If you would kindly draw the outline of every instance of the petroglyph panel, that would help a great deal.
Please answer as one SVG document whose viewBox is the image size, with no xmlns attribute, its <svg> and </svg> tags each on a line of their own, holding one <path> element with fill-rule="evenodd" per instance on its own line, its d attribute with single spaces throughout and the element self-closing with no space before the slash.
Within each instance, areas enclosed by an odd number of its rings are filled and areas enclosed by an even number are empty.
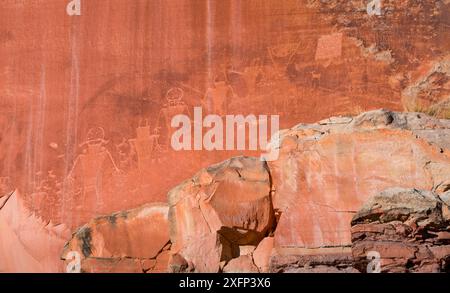
<svg viewBox="0 0 450 293">
<path fill-rule="evenodd" d="M 449 51 L 449 1 L 383 1 L 382 15 L 368 15 L 365 1 L 236 1 L 179 0 L 175 1 L 109 1 L 97 0 L 81 1 L 81 15 L 69 16 L 65 11 L 69 1 L 49 0 L 18 1 L 2 0 L 0 14 L 0 57 L 0 88 L 0 164 L 1 192 L 18 189 L 30 209 L 43 219 L 75 228 L 95 216 L 132 208 L 152 201 L 165 201 L 168 190 L 200 169 L 234 155 L 258 155 L 261 151 L 175 151 L 170 147 L 171 119 L 180 113 L 192 117 L 194 107 L 202 107 L 205 115 L 280 115 L 280 128 L 287 128 L 300 122 L 314 122 L 330 116 L 353 114 L 377 108 L 403 110 L 402 101 L 410 102 L 408 89 L 413 88 L 416 81 L 425 79 L 446 85 L 445 71 L 427 79 L 429 70 L 421 68 L 423 64 L 437 64 Z M 439 101 L 449 89 L 441 89 Z M 443 86 L 433 84 L 433 89 Z"/>
</svg>

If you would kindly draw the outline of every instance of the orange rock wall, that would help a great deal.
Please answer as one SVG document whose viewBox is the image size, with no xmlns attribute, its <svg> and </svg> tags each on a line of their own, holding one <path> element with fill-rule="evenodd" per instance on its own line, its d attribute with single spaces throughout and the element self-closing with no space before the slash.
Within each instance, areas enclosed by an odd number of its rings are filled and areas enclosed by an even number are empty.
<svg viewBox="0 0 450 293">
<path fill-rule="evenodd" d="M 171 130 L 167 124 L 172 116 L 205 104 L 207 93 L 233 91 L 227 105 L 206 110 L 227 114 L 279 114 L 282 129 L 301 122 L 312 122 L 338 114 L 355 114 L 375 108 L 403 109 L 402 91 L 430 73 L 420 65 L 434 63 L 449 52 L 449 1 L 415 1 L 397 0 L 383 1 L 382 16 L 368 16 L 365 1 L 251 0 L 247 1 L 163 0 L 81 0 L 81 16 L 68 16 L 65 10 L 69 0 L 2 0 L 0 4 L 0 179 L 0 200 L 15 189 L 28 210 L 45 223 L 63 224 L 72 231 L 96 216 L 133 208 L 146 203 L 164 201 L 168 190 L 204 167 L 242 153 L 252 155 L 256 152 L 226 151 L 173 152 L 167 142 Z M 166 93 L 174 87 L 183 89 L 183 107 L 167 106 Z"/>
</svg>

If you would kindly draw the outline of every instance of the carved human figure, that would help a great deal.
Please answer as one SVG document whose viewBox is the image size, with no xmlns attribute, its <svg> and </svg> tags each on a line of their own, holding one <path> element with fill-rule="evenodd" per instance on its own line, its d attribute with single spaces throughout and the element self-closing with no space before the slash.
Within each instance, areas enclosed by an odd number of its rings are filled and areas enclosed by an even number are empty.
<svg viewBox="0 0 450 293">
<path fill-rule="evenodd" d="M 216 76 L 213 83 L 211 87 L 208 88 L 203 99 L 202 103 L 207 112 L 211 114 L 215 114 L 221 116 L 225 116 L 228 112 L 228 106 L 232 99 L 234 95 L 232 87 L 228 85 L 224 78 L 220 76 Z"/>
<path fill-rule="evenodd" d="M 136 139 L 130 139 L 129 141 L 134 148 L 136 152 L 137 159 L 138 165 L 138 169 L 142 171 L 145 167 L 149 165 L 151 158 L 151 148 L 150 129 L 150 125 L 148 124 L 148 120 L 144 120 L 144 124 L 142 124 L 142 119 L 136 129 Z"/>
<path fill-rule="evenodd" d="M 163 141 L 165 146 L 166 147 L 170 146 L 170 140 L 173 133 L 176 129 L 171 127 L 171 121 L 174 116 L 182 114 L 190 116 L 190 112 L 187 105 L 183 100 L 184 92 L 181 88 L 176 87 L 169 90 L 166 95 L 166 103 L 160 111 L 157 120 L 157 127 L 162 131 L 161 135 L 162 137 L 161 141 Z"/>
<path fill-rule="evenodd" d="M 321 74 L 321 73 L 314 70 L 314 71 L 311 72 L 311 78 L 312 84 L 312 88 L 316 89 L 320 86 Z"/>
<path fill-rule="evenodd" d="M 258 89 L 258 84 L 262 79 L 264 75 L 264 72 L 263 67 L 259 58 L 255 58 L 250 65 L 250 66 L 245 67 L 242 73 L 242 77 L 244 78 L 248 91 L 248 96 L 252 97 L 256 95 L 257 87 Z"/>
<path fill-rule="evenodd" d="M 140 124 L 136 130 L 137 137 L 134 139 L 130 139 L 129 142 L 133 145 L 136 152 L 138 164 L 138 168 L 141 172 L 152 163 L 161 151 L 161 147 L 159 144 L 159 128 L 157 127 L 153 130 L 153 134 L 150 134 L 150 126 L 147 119 L 144 124 Z"/>
<path fill-rule="evenodd" d="M 285 43 L 273 46 L 268 47 L 268 51 L 269 57 L 273 64 L 275 71 L 279 74 L 283 75 L 288 67 L 293 61 L 296 54 L 300 47 L 301 43 L 297 42 L 298 43 Z"/>
<path fill-rule="evenodd" d="M 102 198 L 101 196 L 106 180 L 111 180 L 112 176 L 120 172 L 113 159 L 109 151 L 104 146 L 109 142 L 105 140 L 105 134 L 103 128 L 100 127 L 96 127 L 89 130 L 85 142 L 79 146 L 85 148 L 84 152 L 76 158 L 72 170 L 69 172 L 68 179 L 73 182 L 74 187 L 77 189 L 76 193 L 81 193 L 81 197 L 82 203 L 93 194 L 97 204 L 101 204 Z"/>
<path fill-rule="evenodd" d="M 122 170 L 127 170 L 131 169 L 134 165 L 133 156 L 134 158 L 134 152 L 130 144 L 130 140 L 128 140 L 125 138 L 121 138 L 121 141 L 117 144 L 115 144 L 115 150 L 118 156 L 118 167 Z"/>
<path fill-rule="evenodd" d="M 42 180 L 40 180 L 38 188 L 38 191 L 43 192 L 50 193 L 56 190 L 58 186 L 58 182 L 57 177 L 53 170 L 49 170 L 47 173 L 46 177 L 42 178 Z M 42 172 L 38 172 L 40 176 L 42 176 Z"/>
</svg>

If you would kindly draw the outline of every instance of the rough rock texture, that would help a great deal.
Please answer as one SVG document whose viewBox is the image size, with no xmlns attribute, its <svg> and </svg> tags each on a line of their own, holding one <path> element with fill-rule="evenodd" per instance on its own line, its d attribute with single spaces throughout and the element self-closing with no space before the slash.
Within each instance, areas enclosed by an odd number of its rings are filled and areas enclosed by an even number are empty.
<svg viewBox="0 0 450 293">
<path fill-rule="evenodd" d="M 350 273 L 357 272 L 357 270 L 353 268 L 353 260 L 350 247 L 334 247 L 312 248 L 296 248 L 290 247 L 288 248 L 275 248 L 269 260 L 269 272 L 278 273 L 306 273 L 310 272 L 321 273 Z"/>
<path fill-rule="evenodd" d="M 66 245 L 62 254 L 62 259 L 65 260 L 66 265 L 71 262 L 70 253 L 76 251 L 81 257 L 81 271 L 86 272 L 168 272 L 168 267 L 170 242 L 169 241 L 169 230 L 167 218 L 168 214 L 168 205 L 156 203 L 145 205 L 136 209 L 118 213 L 108 216 L 97 218 L 80 228 L 73 236 L 72 240 Z"/>
<path fill-rule="evenodd" d="M 352 250 L 354 261 L 354 266 L 364 273 L 367 269 L 368 263 L 368 252 L 373 251 L 379 253 L 380 259 L 381 272 L 450 272 L 450 218 L 448 213 L 449 207 L 448 194 L 442 198 L 436 193 L 414 189 L 407 189 L 395 188 L 384 191 L 370 199 L 358 212 L 352 220 Z"/>
<path fill-rule="evenodd" d="M 271 182 L 266 163 L 256 158 L 238 157 L 210 167 L 199 172 L 190 180 L 186 181 L 169 192 L 169 216 L 171 241 L 173 245 L 171 250 L 193 265 L 196 272 L 218 272 L 220 268 L 219 263 L 223 261 L 228 261 L 239 256 L 242 249 L 249 245 L 257 245 L 273 227 L 274 219 L 271 197 Z"/>
<path fill-rule="evenodd" d="M 279 270 L 282 266 L 284 255 L 291 259 L 296 255 L 301 263 L 304 254 L 328 254 L 327 249 L 333 255 L 341 248 L 346 251 L 342 253 L 344 258 L 351 253 L 351 236 L 349 223 L 361 206 L 372 196 L 390 187 L 415 188 L 438 192 L 447 190 L 450 182 L 450 152 L 447 148 L 449 144 L 449 121 L 434 119 L 422 114 L 414 113 L 395 113 L 388 111 L 381 110 L 364 113 L 354 118 L 345 117 L 328 119 L 312 125 L 302 124 L 285 131 L 281 135 L 280 159 L 269 163 L 274 192 L 273 199 L 275 212 L 281 214 L 274 237 L 274 248 L 276 253 L 272 258 L 275 270 Z M 286 261 L 286 267 L 293 261 Z"/>
<path fill-rule="evenodd" d="M 406 110 L 411 111 L 417 111 L 429 113 L 436 116 L 450 118 L 450 54 L 441 59 L 423 65 L 416 73 L 415 79 L 406 87 L 402 93 L 403 104 Z"/>
</svg>

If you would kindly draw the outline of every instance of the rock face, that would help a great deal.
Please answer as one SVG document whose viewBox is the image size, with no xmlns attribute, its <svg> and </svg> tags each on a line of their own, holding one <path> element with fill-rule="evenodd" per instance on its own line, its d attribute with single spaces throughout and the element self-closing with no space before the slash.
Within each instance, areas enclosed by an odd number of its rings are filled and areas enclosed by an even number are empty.
<svg viewBox="0 0 450 293">
<path fill-rule="evenodd" d="M 414 189 L 407 189 L 395 188 L 384 191 L 370 199 L 352 219 L 352 249 L 355 267 L 362 272 L 366 271 L 370 260 L 368 255 L 371 251 L 377 253 L 381 272 L 450 272 L 450 235 L 449 198 L 448 193 L 441 197 L 436 193 Z"/>
<path fill-rule="evenodd" d="M 8 177 L 27 199 L 38 198 L 40 204 L 33 207 L 44 219 L 74 228 L 99 215 L 132 208 L 153 201 L 163 201 L 165 193 L 196 170 L 235 155 L 231 152 L 203 152 L 199 155 L 176 156 L 167 145 L 170 115 L 159 120 L 165 113 L 178 114 L 176 108 L 169 109 L 166 93 L 176 86 L 184 90 L 183 102 L 190 108 L 200 105 L 207 93 L 217 88 L 213 80 L 215 76 L 235 93 L 228 107 L 219 110 L 228 113 L 251 114 L 281 114 L 283 128 L 300 121 L 313 122 L 333 115 L 350 114 L 382 107 L 400 110 L 417 96 L 444 101 L 448 84 L 441 69 L 431 70 L 431 78 L 419 64 L 441 64 L 450 48 L 448 42 L 448 2 L 430 0 L 411 3 L 405 0 L 383 2 L 382 16 L 368 16 L 364 1 L 277 1 L 251 2 L 181 0 L 177 3 L 147 1 L 111 3 L 100 0 L 82 1 L 82 15 L 74 18 L 66 14 L 66 2 L 41 0 L 27 1 L 3 0 L 0 12 L 0 54 L 10 57 L 0 60 L 0 104 L 3 110 L 0 119 L 1 136 L 10 138 L 0 141 L 0 177 Z M 425 79 L 427 86 L 419 86 L 419 94 L 407 89 L 421 83 Z M 94 187 L 91 181 L 103 178 L 101 186 Z M 99 128 L 103 129 L 97 138 L 90 136 Z M 149 146 L 157 138 L 159 149 Z M 169 168 L 175 163 L 180 166 L 179 171 Z M 397 38 L 401 33 L 408 42 Z M 96 139 L 101 145 L 92 145 Z M 55 28 L 50 34 L 47 27 Z"/>
<path fill-rule="evenodd" d="M 17 190 L 11 192 L 0 198 L 0 272 L 30 273 L 35 272 L 63 272 L 63 267 L 60 261 L 59 256 L 62 246 L 68 237 L 70 237 L 70 230 L 63 225 L 56 225 L 50 222 L 45 222 L 28 207 L 21 194 Z"/>
<path fill-rule="evenodd" d="M 169 239 L 169 230 L 167 218 L 168 214 L 168 206 L 164 204 L 156 204 L 152 203 L 136 209 L 118 213 L 109 216 L 97 218 L 80 228 L 73 236 L 72 240 L 65 246 L 62 257 L 67 267 L 73 260 L 72 256 L 74 252 L 80 256 L 81 272 L 168 272 L 168 265 L 170 244 Z"/>
<path fill-rule="evenodd" d="M 4 182 L 9 181 L 20 194 L 23 203 L 42 225 L 36 229 L 41 230 L 50 222 L 73 231 L 96 217 L 154 202 L 165 201 L 167 192 L 200 169 L 237 155 L 258 156 L 254 151 L 196 151 L 176 152 L 170 146 L 171 120 L 177 114 L 192 113 L 193 107 L 202 106 L 206 114 L 280 115 L 282 129 L 300 122 L 310 123 L 332 116 L 357 114 L 382 107 L 394 110 L 424 111 L 443 118 L 448 116 L 448 69 L 450 2 L 446 0 L 400 0 L 382 1 L 381 15 L 369 15 L 366 0 L 328 1 L 297 0 L 233 1 L 180 0 L 174 1 L 123 1 L 81 0 L 81 16 L 68 16 L 65 10 L 69 0 L 2 0 L 0 10 L 0 56 L 9 56 L 0 60 L 0 191 Z M 175 90 L 180 93 L 175 102 L 169 94 Z M 339 232 L 332 239 L 348 238 Z M 22 268 L 35 267 L 32 260 Z M 427 129 L 423 135 L 436 135 Z M 33 243 L 43 243 L 38 236 Z M 17 227 L 16 236 L 24 233 Z"/>
<path fill-rule="evenodd" d="M 257 244 L 273 229 L 274 219 L 271 197 L 271 182 L 266 163 L 256 158 L 238 157 L 210 167 L 199 172 L 190 180 L 186 181 L 169 192 L 169 216 L 172 247 L 171 251 L 191 263 L 196 272 L 218 272 L 222 261 L 226 262 L 240 256 L 240 251 L 244 246 Z M 248 264 L 248 259 L 243 262 Z"/>
<path fill-rule="evenodd" d="M 382 111 L 372 111 L 353 118 L 333 118 L 310 125 L 299 125 L 281 134 L 280 159 L 268 163 L 273 181 L 274 194 L 273 198 L 275 211 L 281 215 L 274 236 L 274 249 L 276 253 L 272 258 L 273 270 L 282 270 L 283 264 L 288 268 L 297 263 L 300 269 L 310 261 L 318 265 L 323 264 L 336 266 L 335 260 L 341 258 L 344 266 L 351 265 L 351 233 L 349 224 L 357 211 L 370 197 L 390 187 L 416 188 L 424 190 L 441 192 L 448 189 L 450 177 L 450 159 L 448 145 L 449 120 L 433 119 L 425 115 L 415 113 L 405 114 Z M 309 260 L 315 256 L 323 257 L 322 255 L 332 255 L 324 260 Z M 308 259 L 304 261 L 304 255 L 308 255 Z"/>
</svg>

